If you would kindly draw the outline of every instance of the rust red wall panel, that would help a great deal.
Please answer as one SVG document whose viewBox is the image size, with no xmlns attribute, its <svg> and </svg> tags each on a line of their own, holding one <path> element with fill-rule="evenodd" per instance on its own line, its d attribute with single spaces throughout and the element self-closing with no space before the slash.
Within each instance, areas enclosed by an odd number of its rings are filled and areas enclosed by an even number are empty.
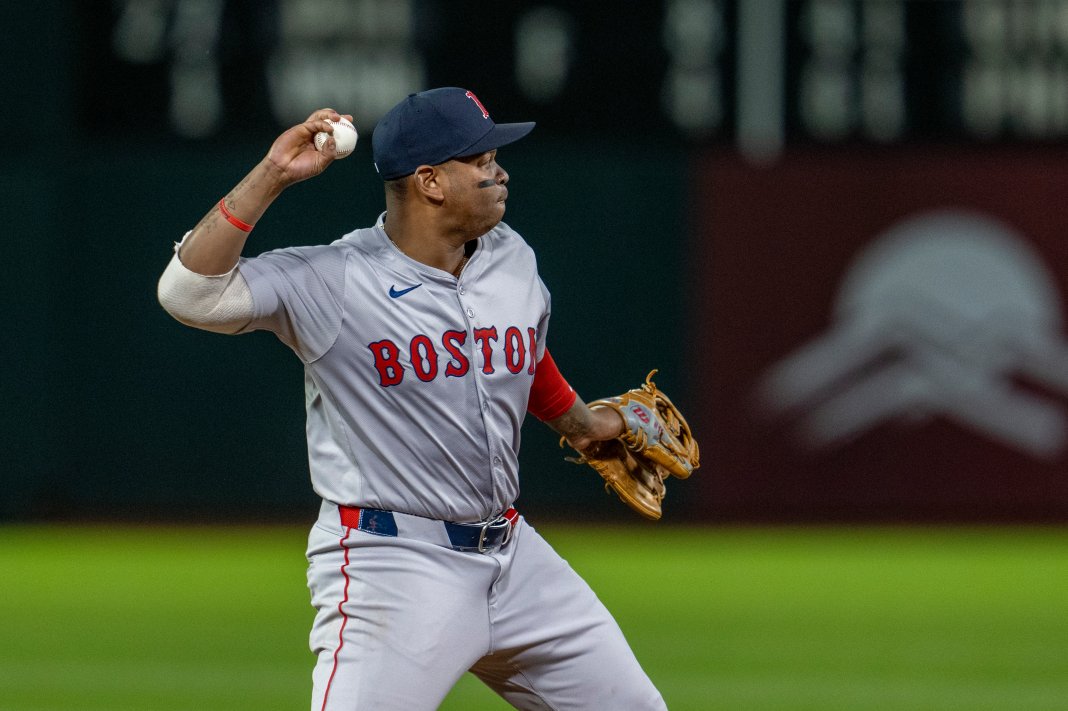
<svg viewBox="0 0 1068 711">
<path fill-rule="evenodd" d="M 709 153 L 696 162 L 692 208 L 695 337 L 690 357 L 699 404 L 690 421 L 702 445 L 704 468 L 691 482 L 703 488 L 701 511 L 721 520 L 1068 520 L 1068 344 L 1063 323 L 1068 297 L 1068 153 L 1064 150 L 939 149 L 843 150 L 790 154 L 771 167 L 756 167 L 729 153 Z"/>
</svg>

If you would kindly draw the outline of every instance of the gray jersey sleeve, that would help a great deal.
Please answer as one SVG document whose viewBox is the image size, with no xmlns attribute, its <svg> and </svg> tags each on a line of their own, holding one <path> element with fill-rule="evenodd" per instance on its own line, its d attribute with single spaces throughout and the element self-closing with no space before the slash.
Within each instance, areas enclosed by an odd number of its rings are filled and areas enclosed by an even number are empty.
<svg viewBox="0 0 1068 711">
<path fill-rule="evenodd" d="M 241 260 L 237 268 L 249 286 L 254 304 L 252 321 L 241 331 L 265 330 L 273 332 L 306 363 L 314 362 L 331 348 L 340 331 L 345 293 L 345 250 L 333 245 L 288 248 L 265 253 L 255 258 Z"/>
</svg>

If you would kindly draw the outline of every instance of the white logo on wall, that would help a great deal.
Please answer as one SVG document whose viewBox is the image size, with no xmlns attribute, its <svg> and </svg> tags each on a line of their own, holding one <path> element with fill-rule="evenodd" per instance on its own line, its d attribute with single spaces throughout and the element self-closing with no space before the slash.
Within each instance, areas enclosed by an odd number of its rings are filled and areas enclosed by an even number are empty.
<svg viewBox="0 0 1068 711">
<path fill-rule="evenodd" d="M 910 421 L 917 425 L 939 416 L 1036 457 L 1052 458 L 1065 448 L 1065 409 L 1052 398 L 1024 385 L 1026 381 L 1045 389 L 1068 393 L 1068 345 L 1063 338 L 1059 296 L 1048 270 L 1023 239 L 1009 227 L 986 216 L 962 211 L 940 211 L 909 218 L 880 235 L 852 266 L 839 289 L 832 328 L 769 369 L 759 387 L 759 400 L 764 410 L 776 417 L 793 417 L 802 441 L 814 449 L 839 444 L 889 421 Z"/>
</svg>

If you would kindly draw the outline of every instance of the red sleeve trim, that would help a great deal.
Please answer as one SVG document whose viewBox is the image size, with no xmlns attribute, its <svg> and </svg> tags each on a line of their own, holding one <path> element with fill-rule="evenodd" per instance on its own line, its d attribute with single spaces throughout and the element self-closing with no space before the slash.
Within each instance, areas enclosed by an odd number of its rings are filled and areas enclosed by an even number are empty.
<svg viewBox="0 0 1068 711">
<path fill-rule="evenodd" d="M 577 395 L 560 373 L 548 349 L 546 349 L 542 359 L 537 364 L 528 402 L 528 411 L 543 422 L 555 419 L 566 413 L 575 403 Z"/>
</svg>

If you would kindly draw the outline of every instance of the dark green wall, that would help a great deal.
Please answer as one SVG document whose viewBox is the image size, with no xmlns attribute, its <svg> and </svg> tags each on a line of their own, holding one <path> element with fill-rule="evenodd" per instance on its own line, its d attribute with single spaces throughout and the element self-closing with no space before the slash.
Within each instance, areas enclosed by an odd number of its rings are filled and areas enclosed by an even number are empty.
<svg viewBox="0 0 1068 711">
<path fill-rule="evenodd" d="M 0 449 L 0 520 L 47 518 L 232 519 L 308 517 L 316 506 L 308 480 L 303 425 L 303 386 L 300 362 L 269 333 L 230 338 L 186 328 L 171 319 L 156 303 L 155 286 L 176 241 L 265 153 L 273 134 L 254 135 L 245 144 L 150 142 L 140 136 L 110 142 L 89 139 L 70 119 L 81 95 L 77 82 L 114 80 L 80 73 L 72 3 L 5 4 L 0 14 L 6 32 L 2 52 L 5 105 L 0 122 L 6 145 L 0 153 L 0 189 L 4 230 L 0 295 L 7 319 L 2 345 L 3 445 Z M 649 368 L 662 368 L 661 384 L 685 403 L 682 317 L 676 271 L 686 239 L 681 214 L 685 178 L 679 146 L 548 141 L 546 130 L 500 152 L 512 182 L 507 220 L 533 244 L 555 303 L 549 343 L 566 376 L 588 400 L 640 384 Z M 287 245 L 326 242 L 374 220 L 383 204 L 365 136 L 355 155 L 316 180 L 291 188 L 256 228 L 247 254 Z M 566 463 L 549 429 L 530 419 L 523 434 L 524 506 L 532 512 L 632 516 L 602 491 L 593 471 Z M 670 502 L 680 512 L 686 501 L 682 490 Z M 129 112 L 145 111 L 132 93 Z M 165 123 L 165 117 L 144 115 L 146 123 Z"/>
<path fill-rule="evenodd" d="M 8 213 L 4 294 L 11 325 L 5 343 L 5 462 L 0 517 L 11 519 L 53 517 L 207 518 L 294 517 L 311 513 L 315 504 L 308 481 L 303 426 L 303 388 L 300 362 L 270 334 L 227 337 L 189 329 L 172 320 L 156 303 L 155 284 L 171 253 L 169 248 L 265 153 L 270 137 L 243 146 L 159 148 L 148 145 L 92 145 L 38 165 L 8 166 L 0 177 Z M 675 280 L 683 246 L 681 153 L 673 146 L 546 143 L 533 136 L 499 155 L 512 179 L 507 221 L 533 244 L 555 303 L 549 343 L 566 376 L 588 400 L 637 385 L 651 367 L 661 367 L 664 388 L 682 387 L 683 317 L 676 306 L 683 288 Z M 325 242 L 373 221 L 382 207 L 381 189 L 364 142 L 356 154 L 317 179 L 291 188 L 254 231 L 247 255 L 286 245 Z M 567 464 L 548 429 L 531 419 L 523 432 L 524 505 L 542 513 L 620 515 L 620 505 L 604 494 L 592 471 Z"/>
</svg>

